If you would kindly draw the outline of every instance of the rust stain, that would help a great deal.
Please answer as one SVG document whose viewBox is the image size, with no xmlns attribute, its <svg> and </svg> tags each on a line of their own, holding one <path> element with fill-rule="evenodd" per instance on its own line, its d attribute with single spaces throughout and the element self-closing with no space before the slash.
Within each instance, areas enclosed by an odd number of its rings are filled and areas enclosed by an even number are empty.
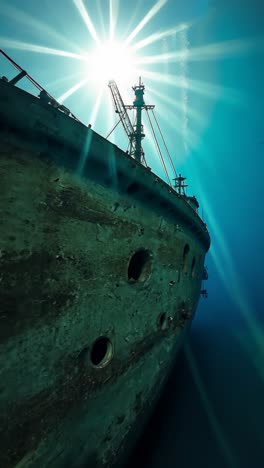
<svg viewBox="0 0 264 468">
<path fill-rule="evenodd" d="M 86 278 L 92 276 L 89 266 L 85 260 L 78 259 L 73 256 L 62 258 L 46 251 L 31 252 L 25 250 L 18 252 L 10 252 L 2 251 L 0 261 L 1 270 L 4 272 L 1 277 L 0 288 L 1 313 L 0 342 L 4 341 L 10 337 L 15 335 L 32 326 L 41 319 L 48 323 L 50 319 L 56 317 L 77 301 L 79 288 L 76 278 L 65 280 L 64 270 L 70 265 L 77 265 L 79 270 L 84 273 Z"/>
<path fill-rule="evenodd" d="M 58 215 L 83 221 L 102 224 L 113 225 L 115 218 L 97 202 L 92 198 L 83 193 L 78 187 L 66 186 L 56 191 L 50 192 L 46 198 L 47 207 L 57 212 Z"/>
<path fill-rule="evenodd" d="M 0 437 L 5 450 L 0 453 L 0 465 L 6 468 L 11 468 L 30 452 L 34 450 L 39 444 L 66 416 L 72 410 L 83 401 L 87 400 L 96 389 L 108 385 L 119 378 L 130 366 L 134 364 L 163 337 L 160 333 L 155 332 L 139 342 L 132 344 L 130 356 L 122 361 L 115 359 L 100 373 L 95 369 L 85 363 L 84 354 L 81 352 L 68 355 L 63 363 L 64 373 L 53 386 L 29 399 L 22 400 L 7 406 L 5 414 L 0 416 Z M 142 404 L 140 392 L 136 397 L 134 411 L 140 411 Z M 104 384 L 107 375 L 109 377 L 108 382 Z M 73 372 L 77 367 L 78 373 Z"/>
</svg>

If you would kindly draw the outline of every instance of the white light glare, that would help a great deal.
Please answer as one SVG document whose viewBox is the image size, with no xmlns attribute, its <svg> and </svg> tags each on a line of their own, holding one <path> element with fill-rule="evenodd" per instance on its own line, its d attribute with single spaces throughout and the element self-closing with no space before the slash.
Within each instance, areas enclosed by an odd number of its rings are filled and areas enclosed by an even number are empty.
<svg viewBox="0 0 264 468">
<path fill-rule="evenodd" d="M 137 77 L 137 73 L 134 56 L 130 48 L 112 41 L 99 44 L 87 57 L 87 71 L 89 76 L 89 80 L 95 81 L 97 83 L 104 83 L 112 79 L 116 80 L 120 83 L 129 83 Z"/>
</svg>

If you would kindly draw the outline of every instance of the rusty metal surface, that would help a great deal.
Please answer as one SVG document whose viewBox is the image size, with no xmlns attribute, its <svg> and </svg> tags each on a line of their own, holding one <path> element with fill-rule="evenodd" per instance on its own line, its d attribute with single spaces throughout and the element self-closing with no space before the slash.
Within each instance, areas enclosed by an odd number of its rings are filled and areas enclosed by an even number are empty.
<svg viewBox="0 0 264 468">
<path fill-rule="evenodd" d="M 160 211 L 155 212 L 148 201 L 139 201 L 136 195 L 124 190 L 121 182 L 110 187 L 98 182 L 95 175 L 88 177 L 58 161 L 69 156 L 69 150 L 39 142 L 31 145 L 10 129 L 1 132 L 0 165 L 0 303 L 0 467 L 78 467 L 85 463 L 89 466 L 110 466 L 116 463 L 120 449 L 132 435 L 138 418 L 157 398 L 184 334 L 193 316 L 199 297 L 206 246 L 175 211 L 174 219 Z M 151 253 L 150 277 L 143 281 L 131 281 L 128 277 L 128 265 L 133 254 L 143 248 Z M 96 368 L 91 361 L 91 349 L 96 339 L 103 336 L 109 338 L 113 348 L 112 358 L 106 367 Z M 182 265 L 183 250 L 187 242 L 191 248 L 184 271 Z M 190 274 L 193 255 L 197 260 L 195 275 Z"/>
</svg>

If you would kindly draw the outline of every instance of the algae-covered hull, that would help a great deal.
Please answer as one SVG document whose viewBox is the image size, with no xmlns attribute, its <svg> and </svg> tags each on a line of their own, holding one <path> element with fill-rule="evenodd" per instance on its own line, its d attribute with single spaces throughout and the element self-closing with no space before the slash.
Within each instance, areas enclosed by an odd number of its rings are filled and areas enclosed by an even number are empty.
<svg viewBox="0 0 264 468">
<path fill-rule="evenodd" d="M 0 241 L 0 300 L 1 304 L 0 329 L 0 467 L 90 467 L 115 466 L 126 446 L 137 437 L 141 420 L 151 409 L 160 392 L 181 342 L 193 316 L 200 294 L 205 254 L 209 247 L 209 236 L 204 224 L 186 200 L 149 170 L 90 129 L 49 105 L 0 79 L 0 176 Z"/>
</svg>

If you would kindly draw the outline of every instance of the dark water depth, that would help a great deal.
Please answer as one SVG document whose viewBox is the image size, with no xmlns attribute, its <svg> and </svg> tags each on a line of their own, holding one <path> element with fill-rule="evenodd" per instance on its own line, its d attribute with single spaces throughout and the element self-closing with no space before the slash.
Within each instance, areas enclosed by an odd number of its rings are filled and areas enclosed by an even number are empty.
<svg viewBox="0 0 264 468">
<path fill-rule="evenodd" d="M 194 329 L 184 349 L 180 354 L 174 368 L 173 372 L 142 438 L 139 442 L 127 468 L 142 466 L 153 468 L 262 468 L 264 464 L 263 407 L 263 384 L 248 355 L 241 347 L 230 331 L 219 329 L 212 330 Z"/>
</svg>

